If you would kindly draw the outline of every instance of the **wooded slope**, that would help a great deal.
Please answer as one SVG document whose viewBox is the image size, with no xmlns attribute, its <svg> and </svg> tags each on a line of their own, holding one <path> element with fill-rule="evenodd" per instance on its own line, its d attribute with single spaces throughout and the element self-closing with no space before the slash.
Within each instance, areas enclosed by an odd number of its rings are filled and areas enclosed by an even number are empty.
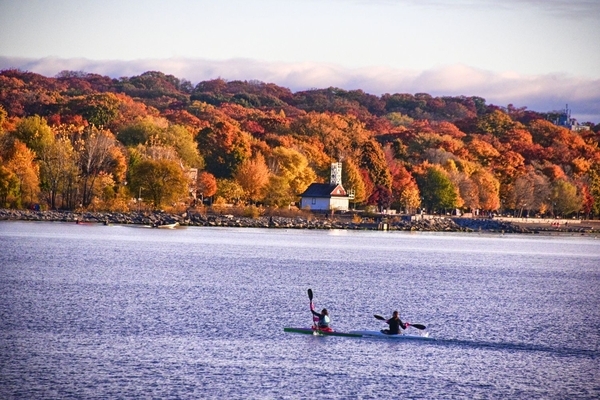
<svg viewBox="0 0 600 400">
<path fill-rule="evenodd" d="M 600 214 L 600 151 L 598 147 L 598 125 L 576 132 L 553 124 L 559 114 L 490 105 L 481 97 L 434 97 L 424 93 L 372 95 L 359 90 L 348 91 L 337 88 L 319 89 L 296 92 L 273 84 L 254 81 L 207 80 L 194 86 L 188 81 L 154 71 L 131 77 L 115 79 L 94 74 L 66 71 L 52 78 L 17 70 L 0 71 L 0 202 L 2 206 L 25 207 L 39 203 L 50 208 L 85 208 L 124 209 L 130 207 L 132 196 L 159 207 L 189 200 L 189 170 L 196 167 L 200 172 L 192 186 L 198 197 L 221 202 L 258 203 L 286 208 L 312 182 L 328 182 L 331 162 L 343 161 L 343 186 L 354 191 L 356 204 L 413 211 L 421 206 L 432 212 L 458 208 L 465 210 L 528 212 L 550 215 Z"/>
</svg>

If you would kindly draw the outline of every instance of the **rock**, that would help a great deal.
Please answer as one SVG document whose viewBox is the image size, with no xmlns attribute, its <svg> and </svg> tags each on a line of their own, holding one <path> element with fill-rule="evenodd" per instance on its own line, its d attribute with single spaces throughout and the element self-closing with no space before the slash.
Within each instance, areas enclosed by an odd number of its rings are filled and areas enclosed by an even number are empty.
<svg viewBox="0 0 600 400">
<path fill-rule="evenodd" d="M 77 213 L 70 211 L 44 211 L 0 209 L 0 220 L 54 221 L 73 222 L 78 221 L 90 223 L 113 224 L 167 225 L 177 223 L 183 226 L 220 226 L 289 229 L 327 229 L 377 230 L 381 227 L 379 222 L 370 222 L 360 223 L 338 219 L 324 219 L 296 217 L 292 218 L 272 216 L 264 216 L 256 218 L 242 217 L 235 217 L 231 215 L 214 215 L 191 212 L 180 214 L 168 214 L 162 211 L 141 213 L 137 212 L 124 213 L 110 212 L 91 212 Z M 404 220 L 397 218 L 391 218 L 386 221 L 389 230 L 402 231 L 465 232 L 529 233 L 538 233 L 545 228 L 530 229 L 514 224 L 486 218 L 463 218 L 431 217 L 427 219 L 413 220 Z M 587 227 L 565 227 L 564 232 L 598 233 L 598 229 Z"/>
</svg>

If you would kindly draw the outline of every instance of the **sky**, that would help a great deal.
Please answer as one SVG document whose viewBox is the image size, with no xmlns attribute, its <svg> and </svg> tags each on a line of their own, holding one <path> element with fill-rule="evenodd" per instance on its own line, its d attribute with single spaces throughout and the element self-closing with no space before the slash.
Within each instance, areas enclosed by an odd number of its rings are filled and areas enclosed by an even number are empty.
<svg viewBox="0 0 600 400">
<path fill-rule="evenodd" d="M 505 107 L 509 104 L 542 112 L 564 109 L 568 105 L 577 121 L 600 123 L 600 0 L 190 0 L 0 0 L 0 69 L 15 68 L 52 76 L 63 70 L 85 71 L 114 77 L 133 76 L 153 69 L 196 83 L 207 79 L 254 80 L 278 84 L 294 91 L 316 88 L 337 87 L 348 90 L 361 89 L 370 94 L 399 93 L 428 93 L 435 96 L 481 96 L 489 103 Z"/>
</svg>

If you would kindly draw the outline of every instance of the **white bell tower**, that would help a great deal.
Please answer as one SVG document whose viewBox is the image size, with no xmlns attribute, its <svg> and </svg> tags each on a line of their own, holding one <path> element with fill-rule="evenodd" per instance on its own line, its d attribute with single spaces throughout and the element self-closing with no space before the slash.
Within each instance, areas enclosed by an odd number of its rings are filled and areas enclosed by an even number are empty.
<svg viewBox="0 0 600 400">
<path fill-rule="evenodd" d="M 336 163 L 332 163 L 331 165 L 331 169 L 330 184 L 335 185 L 341 185 L 342 183 L 342 165 L 341 161 Z"/>
</svg>

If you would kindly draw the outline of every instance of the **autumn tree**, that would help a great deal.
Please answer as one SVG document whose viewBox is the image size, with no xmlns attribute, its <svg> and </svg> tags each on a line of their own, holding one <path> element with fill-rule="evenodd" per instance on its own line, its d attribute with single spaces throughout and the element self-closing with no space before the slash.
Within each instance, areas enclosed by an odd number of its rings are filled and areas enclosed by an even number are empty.
<svg viewBox="0 0 600 400">
<path fill-rule="evenodd" d="M 420 195 L 417 183 L 414 178 L 402 163 L 394 158 L 394 153 L 391 147 L 387 147 L 385 151 L 386 160 L 392 179 L 392 203 L 396 203 L 400 207 L 409 212 L 420 206 Z"/>
<path fill-rule="evenodd" d="M 58 208 L 57 200 L 61 199 L 61 206 L 65 206 L 69 208 L 74 208 L 79 199 L 77 199 L 77 193 L 79 174 L 77 155 L 68 137 L 60 136 L 50 145 L 45 148 L 41 155 L 40 172 L 43 192 L 51 208 L 54 209 Z"/>
<path fill-rule="evenodd" d="M 290 129 L 298 136 L 310 138 L 316 138 L 322 144 L 324 152 L 333 160 L 338 160 L 353 156 L 361 144 L 369 139 L 372 135 L 365 128 L 364 124 L 354 117 L 330 113 L 320 113 L 312 112 L 293 123 Z"/>
<path fill-rule="evenodd" d="M 600 215 L 600 164 L 596 163 L 590 169 L 588 173 L 589 191 L 592 199 L 591 203 L 591 212 L 596 215 Z"/>
<path fill-rule="evenodd" d="M 507 205 L 515 209 L 524 210 L 536 210 L 542 213 L 549 208 L 550 198 L 550 181 L 545 175 L 531 168 L 529 168 L 526 174 L 518 177 L 515 181 L 510 194 L 509 201 Z"/>
<path fill-rule="evenodd" d="M 196 136 L 199 150 L 206 163 L 206 169 L 218 178 L 231 178 L 241 163 L 251 156 L 250 143 L 250 135 L 242 131 L 237 122 L 215 112 L 210 108 L 200 114 L 209 121 L 209 126 L 200 130 Z"/>
<path fill-rule="evenodd" d="M 448 171 L 448 176 L 457 189 L 459 194 L 459 199 L 458 206 L 472 211 L 480 208 L 480 197 L 478 184 L 473 180 L 471 176 L 473 172 L 460 171 L 453 160 L 448 160 L 444 168 Z"/>
<path fill-rule="evenodd" d="M 269 180 L 269 170 L 262 154 L 257 154 L 256 156 L 243 162 L 235 173 L 234 178 L 244 190 L 245 196 L 250 202 L 255 202 L 260 200 L 263 195 L 263 190 Z"/>
<path fill-rule="evenodd" d="M 0 133 L 4 132 L 3 131 L 3 125 L 5 121 L 7 118 L 8 114 L 2 104 L 0 104 Z"/>
<path fill-rule="evenodd" d="M 531 122 L 529 126 L 529 130 L 532 136 L 534 142 L 539 144 L 545 147 L 550 147 L 556 138 L 560 137 L 565 130 L 565 128 L 556 125 L 548 121 L 539 119 Z"/>
<path fill-rule="evenodd" d="M 468 143 L 467 147 L 474 160 L 475 160 L 480 164 L 485 167 L 489 166 L 496 160 L 500 157 L 500 154 L 496 148 L 491 144 L 479 138 L 475 137 Z"/>
<path fill-rule="evenodd" d="M 11 156 L 6 163 L 6 167 L 13 173 L 17 180 L 17 185 L 18 205 L 22 206 L 28 203 L 32 203 L 37 202 L 40 189 L 39 186 L 39 166 L 36 160 L 36 153 L 30 149 L 23 143 L 16 139 Z"/>
<path fill-rule="evenodd" d="M 371 194 L 367 200 L 367 204 L 372 205 L 376 205 L 379 212 L 384 212 L 382 211 L 389 208 L 392 202 L 392 191 L 386 187 L 379 185 L 375 189 Z"/>
<path fill-rule="evenodd" d="M 371 179 L 376 186 L 384 186 L 391 189 L 392 184 L 392 180 L 386 161 L 385 155 L 381 146 L 374 140 L 370 140 L 363 143 L 361 147 L 360 160 L 360 167 L 365 169 L 369 172 Z"/>
<path fill-rule="evenodd" d="M 348 191 L 352 190 L 354 194 L 354 198 L 352 201 L 355 203 L 362 203 L 366 201 L 367 195 L 365 184 L 360 170 L 353 159 L 349 158 L 342 161 L 342 186 Z"/>
<path fill-rule="evenodd" d="M 471 178 L 478 188 L 479 200 L 479 207 L 484 210 L 489 211 L 494 211 L 500 208 L 500 183 L 488 170 L 480 169 L 473 174 Z"/>
<path fill-rule="evenodd" d="M 267 184 L 265 202 L 268 204 L 281 207 L 287 206 L 296 200 L 299 195 L 306 190 L 309 185 L 315 181 L 316 176 L 314 172 L 308 165 L 308 159 L 296 150 L 282 147 L 278 147 L 273 150 L 269 163 L 269 168 L 272 173 Z"/>
<path fill-rule="evenodd" d="M 81 142 L 77 148 L 79 154 L 78 159 L 81 177 L 82 197 L 83 206 L 89 206 L 95 194 L 94 189 L 95 181 L 101 173 L 111 173 L 114 166 L 113 149 L 116 145 L 116 140 L 114 136 L 110 131 L 100 130 L 93 126 L 87 128 Z"/>
<path fill-rule="evenodd" d="M 590 191 L 589 186 L 585 183 L 580 183 L 579 189 L 582 200 L 582 207 L 581 211 L 589 218 L 589 217 L 594 205 L 594 199 Z"/>
<path fill-rule="evenodd" d="M 196 185 L 196 193 L 200 195 L 203 204 L 205 198 L 212 198 L 217 192 L 217 181 L 215 177 L 210 172 L 203 171 L 198 174 Z"/>
</svg>

